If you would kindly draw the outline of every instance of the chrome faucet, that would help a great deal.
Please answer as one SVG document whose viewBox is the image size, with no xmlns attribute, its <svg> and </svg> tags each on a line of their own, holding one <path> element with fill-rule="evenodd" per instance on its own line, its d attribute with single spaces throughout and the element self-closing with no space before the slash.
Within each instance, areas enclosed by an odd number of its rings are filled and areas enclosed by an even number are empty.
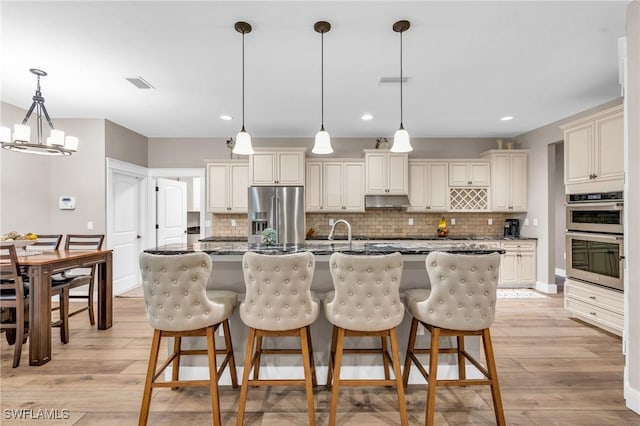
<svg viewBox="0 0 640 426">
<path fill-rule="evenodd" d="M 339 223 L 343 223 L 346 225 L 348 233 L 348 242 L 351 243 L 352 241 L 352 233 L 351 226 L 346 220 L 340 219 L 336 221 L 335 221 L 328 236 L 328 240 L 333 240 L 333 237 L 335 229 L 338 224 Z"/>
</svg>

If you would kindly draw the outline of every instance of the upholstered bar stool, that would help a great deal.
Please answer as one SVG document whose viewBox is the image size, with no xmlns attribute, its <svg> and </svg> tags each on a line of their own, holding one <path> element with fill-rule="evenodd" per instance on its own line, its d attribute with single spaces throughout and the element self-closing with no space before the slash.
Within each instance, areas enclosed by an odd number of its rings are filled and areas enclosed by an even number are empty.
<svg viewBox="0 0 640 426">
<path fill-rule="evenodd" d="M 237 387 L 237 379 L 228 319 L 237 305 L 238 298 L 236 293 L 228 291 L 205 290 L 212 270 L 212 262 L 210 256 L 201 252 L 178 255 L 157 255 L 142 253 L 139 259 L 147 318 L 154 331 L 139 421 L 139 425 L 146 425 L 148 419 L 152 389 L 158 387 L 170 387 L 174 389 L 179 387 L 206 386 L 210 387 L 213 425 L 217 426 L 221 425 L 218 385 L 219 378 L 228 365 L 233 387 Z M 180 358 L 186 355 L 207 355 L 210 380 L 199 380 L 179 381 Z M 181 338 L 189 336 L 206 336 L 207 350 L 181 350 Z M 156 372 L 161 339 L 165 337 L 174 337 L 173 351 Z M 221 325 L 224 331 L 225 349 L 215 349 L 215 332 Z M 172 380 L 163 382 L 156 381 L 169 365 L 172 365 Z M 218 370 L 216 355 L 225 355 Z"/>
<path fill-rule="evenodd" d="M 332 386 L 332 395 L 329 422 L 331 426 L 335 425 L 338 399 L 340 386 L 396 386 L 401 424 L 406 426 L 408 422 L 400 365 L 399 353 L 395 328 L 402 322 L 404 315 L 404 308 L 399 296 L 399 289 L 403 268 L 403 261 L 400 253 L 378 256 L 359 256 L 335 253 L 330 256 L 330 271 L 336 291 L 328 293 L 324 303 L 325 316 L 333 326 L 327 385 Z M 370 379 L 348 380 L 340 379 L 340 371 L 343 354 L 381 354 L 385 373 L 385 379 Z M 345 337 L 358 336 L 381 337 L 381 348 L 369 349 L 344 349 Z M 388 364 L 392 364 L 394 379 L 390 379 Z M 391 343 L 391 355 L 389 355 L 387 347 L 387 336 Z"/>
<path fill-rule="evenodd" d="M 320 306 L 318 299 L 310 290 L 315 268 L 315 260 L 312 253 L 306 252 L 284 255 L 265 255 L 249 252 L 243 256 L 243 267 L 246 289 L 246 296 L 239 309 L 241 319 L 249 328 L 240 398 L 237 416 L 237 426 L 242 425 L 249 386 L 305 386 L 306 393 L 309 424 L 315 426 L 315 418 L 313 390 L 316 380 L 309 326 L 318 318 Z M 270 380 L 259 378 L 259 368 L 262 355 L 292 355 L 301 354 L 304 370 L 304 379 L 291 380 L 287 379 Z M 266 349 L 262 347 L 262 337 L 282 337 L 295 336 L 300 338 L 300 349 Z M 248 379 L 253 368 L 253 379 Z"/>
<path fill-rule="evenodd" d="M 426 257 L 426 268 L 431 284 L 431 289 L 421 289 L 407 290 L 406 295 L 408 312 L 413 315 L 404 369 L 403 382 L 407 385 L 412 361 L 427 381 L 427 400 L 425 425 L 434 425 L 436 390 L 437 385 L 454 385 L 458 386 L 479 385 L 489 385 L 492 393 L 496 421 L 498 425 L 504 425 L 505 421 L 489 328 L 494 320 L 500 257 L 497 253 L 486 255 L 469 255 L 433 252 Z M 438 357 L 440 353 L 457 354 L 458 380 L 437 380 Z M 466 351 L 464 345 L 464 336 L 481 336 L 486 360 L 487 368 Z M 419 322 L 431 333 L 431 342 L 430 349 L 421 349 L 415 348 L 416 335 Z M 486 377 L 482 379 L 466 379 L 466 359 Z M 455 336 L 457 341 L 457 348 L 440 348 L 439 338 Z M 430 355 L 428 372 L 424 369 L 418 357 L 421 353 Z"/>
</svg>

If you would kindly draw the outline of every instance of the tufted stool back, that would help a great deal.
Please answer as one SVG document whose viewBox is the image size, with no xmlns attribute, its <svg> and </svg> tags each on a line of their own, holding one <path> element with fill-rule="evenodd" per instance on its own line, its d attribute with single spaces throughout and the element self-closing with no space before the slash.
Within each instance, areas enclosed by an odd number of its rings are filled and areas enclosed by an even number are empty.
<svg viewBox="0 0 640 426">
<path fill-rule="evenodd" d="M 166 331 L 181 331 L 201 329 L 223 321 L 232 313 L 234 303 L 217 303 L 207 298 L 206 287 L 212 268 L 211 258 L 208 254 L 200 252 L 177 255 L 157 255 L 145 253 L 141 253 L 139 259 L 145 303 L 145 309 L 149 323 L 155 329 Z"/>
<path fill-rule="evenodd" d="M 317 319 L 319 312 L 319 304 L 312 296 L 310 289 L 315 269 L 315 259 L 312 253 L 306 252 L 284 255 L 269 255 L 247 252 L 243 257 L 243 267 L 246 290 L 246 297 L 239 309 L 241 320 L 250 327 L 263 330 L 290 330 L 299 328 L 309 325 Z"/>
<path fill-rule="evenodd" d="M 437 252 L 431 252 L 426 259 L 426 268 L 431 284 L 431 291 L 429 297 L 423 302 L 409 308 L 410 310 L 417 309 L 417 316 L 420 320 L 437 327 L 455 330 L 480 330 L 489 328 L 494 319 L 500 259 L 500 255 L 496 253 L 485 255 L 468 255 Z"/>
<path fill-rule="evenodd" d="M 345 329 L 361 331 L 376 331 L 394 328 L 404 319 L 404 308 L 399 296 L 399 289 L 403 268 L 403 261 L 400 253 L 396 253 L 379 256 L 361 256 L 335 253 L 330 256 L 330 270 L 336 292 L 328 295 L 325 306 L 325 315 L 331 323 Z"/>
</svg>

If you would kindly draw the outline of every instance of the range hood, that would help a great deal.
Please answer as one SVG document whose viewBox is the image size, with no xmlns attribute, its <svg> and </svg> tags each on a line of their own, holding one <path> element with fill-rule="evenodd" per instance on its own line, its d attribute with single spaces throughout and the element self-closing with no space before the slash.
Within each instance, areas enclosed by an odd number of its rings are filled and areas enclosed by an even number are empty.
<svg viewBox="0 0 640 426">
<path fill-rule="evenodd" d="M 410 206 L 409 199 L 407 195 L 365 195 L 365 209 L 376 208 L 406 208 Z"/>
</svg>

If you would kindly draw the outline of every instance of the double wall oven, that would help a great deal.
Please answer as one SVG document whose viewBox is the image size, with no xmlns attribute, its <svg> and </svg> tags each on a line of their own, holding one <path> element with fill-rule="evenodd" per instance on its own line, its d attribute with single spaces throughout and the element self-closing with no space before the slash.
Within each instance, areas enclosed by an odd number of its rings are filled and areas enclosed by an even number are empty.
<svg viewBox="0 0 640 426">
<path fill-rule="evenodd" d="M 567 231 L 566 235 L 567 259 L 567 277 L 612 288 L 623 291 L 623 268 L 624 254 L 623 223 L 624 205 L 622 192 L 608 192 L 606 193 L 576 194 L 567 195 Z"/>
</svg>

